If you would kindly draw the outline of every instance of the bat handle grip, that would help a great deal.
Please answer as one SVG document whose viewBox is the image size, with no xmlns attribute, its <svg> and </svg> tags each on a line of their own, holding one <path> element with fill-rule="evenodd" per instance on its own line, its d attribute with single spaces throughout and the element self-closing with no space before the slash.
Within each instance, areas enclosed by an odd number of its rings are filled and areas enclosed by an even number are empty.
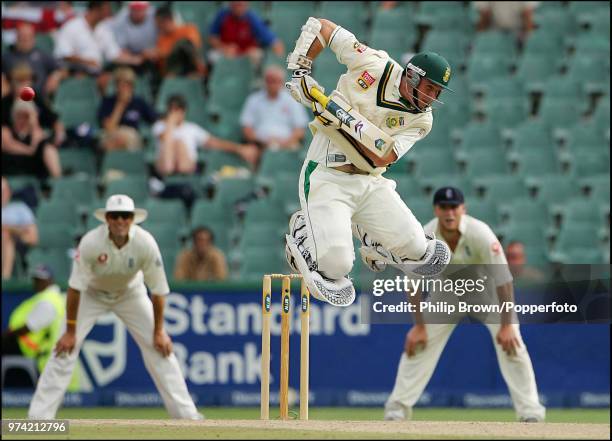
<svg viewBox="0 0 612 441">
<path fill-rule="evenodd" d="M 310 89 L 310 92 L 311 96 L 315 98 L 315 100 L 325 107 L 326 107 L 330 99 L 323 93 L 318 89 L 314 87 Z"/>
</svg>

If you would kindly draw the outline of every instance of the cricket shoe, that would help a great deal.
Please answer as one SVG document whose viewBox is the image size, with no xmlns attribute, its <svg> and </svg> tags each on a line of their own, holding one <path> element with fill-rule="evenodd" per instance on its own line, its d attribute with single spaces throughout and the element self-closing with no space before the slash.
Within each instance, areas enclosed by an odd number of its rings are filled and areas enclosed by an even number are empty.
<svg viewBox="0 0 612 441">
<path fill-rule="evenodd" d="M 411 420 L 412 416 L 412 408 L 404 406 L 396 402 L 391 403 L 386 403 L 384 410 L 384 421 L 407 421 Z"/>
<path fill-rule="evenodd" d="M 347 277 L 337 280 L 329 279 L 325 277 L 318 272 L 316 263 L 310 251 L 305 244 L 307 237 L 307 228 L 304 216 L 301 211 L 297 211 L 292 216 L 289 222 L 289 228 L 290 234 L 286 236 L 286 245 L 285 252 L 288 263 L 292 269 L 301 274 L 310 292 L 316 299 L 327 302 L 335 306 L 339 306 L 343 307 L 351 305 L 354 301 L 356 296 L 352 282 Z"/>
<path fill-rule="evenodd" d="M 440 240 L 436 239 L 435 234 L 425 234 L 427 241 L 426 250 L 423 256 L 418 260 L 403 259 L 402 264 L 402 272 L 425 277 L 433 277 L 438 276 L 443 273 L 452 258 L 452 254 L 447 244 Z"/>
</svg>

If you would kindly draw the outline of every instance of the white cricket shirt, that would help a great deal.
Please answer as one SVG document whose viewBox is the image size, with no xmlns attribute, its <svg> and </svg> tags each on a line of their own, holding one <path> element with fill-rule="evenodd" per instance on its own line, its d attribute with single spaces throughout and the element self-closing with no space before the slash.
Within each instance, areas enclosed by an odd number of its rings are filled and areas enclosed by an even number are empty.
<svg viewBox="0 0 612 441">
<path fill-rule="evenodd" d="M 103 296 L 108 299 L 117 298 L 130 291 L 143 288 L 143 282 L 148 287 L 152 294 L 165 295 L 169 293 L 169 288 L 164 269 L 160 250 L 153 236 L 141 227 L 133 224 L 129 233 L 129 241 L 120 249 L 110 240 L 107 224 L 102 224 L 84 235 L 80 242 L 73 264 L 72 272 L 68 283 L 71 288 L 81 291 L 86 291 Z"/>
</svg>

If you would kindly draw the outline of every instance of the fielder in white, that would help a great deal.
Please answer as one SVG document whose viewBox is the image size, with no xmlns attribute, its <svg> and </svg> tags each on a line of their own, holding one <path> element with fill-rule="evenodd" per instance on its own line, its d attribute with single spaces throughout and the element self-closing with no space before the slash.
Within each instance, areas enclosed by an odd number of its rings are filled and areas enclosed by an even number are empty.
<svg viewBox="0 0 612 441">
<path fill-rule="evenodd" d="M 424 273 L 432 274 L 443 269 L 450 258 L 448 247 L 442 242 L 426 236 L 421 225 L 395 190 L 395 182 L 381 176 L 387 167 L 408 152 L 416 142 L 424 138 L 431 130 L 433 119 L 431 104 L 438 99 L 443 89 L 447 89 L 452 70 L 444 57 L 432 52 L 416 54 L 404 68 L 382 51 L 362 45 L 352 33 L 328 20 L 310 17 L 303 27 L 294 50 L 288 57 L 288 69 L 293 71 L 292 80 L 286 84 L 294 99 L 312 109 L 316 117 L 309 125 L 313 137 L 301 172 L 299 193 L 301 208 L 290 220 L 286 252 L 289 265 L 302 274 L 313 296 L 338 306 L 349 306 L 355 299 L 354 287 L 348 277 L 355 257 L 350 224 L 357 223 L 387 250 L 405 262 L 420 264 Z M 347 72 L 339 77 L 335 93 L 340 96 L 372 124 L 392 137 L 395 147 L 381 158 L 342 130 L 332 127 L 323 116 L 324 109 L 309 92 L 314 88 L 325 91 L 310 75 L 313 61 L 327 45 L 335 53 L 338 61 L 347 66 Z"/>
<path fill-rule="evenodd" d="M 434 233 L 448 244 L 453 253 L 451 264 L 472 264 L 484 271 L 482 265 L 495 264 L 495 289 L 499 301 L 511 301 L 513 297 L 512 277 L 502 248 L 496 236 L 487 224 L 466 214 L 463 195 L 460 190 L 452 187 L 438 189 L 434 196 L 434 212 L 436 217 L 424 226 L 425 231 Z M 415 324 L 407 334 L 405 348 L 400 360 L 394 388 L 385 405 L 385 420 L 410 420 L 413 407 L 429 382 L 442 351 L 462 314 L 457 313 L 441 323 L 439 319 L 428 320 L 427 311 L 421 313 L 415 312 Z M 510 393 L 518 419 L 525 422 L 539 422 L 545 419 L 545 408 L 540 404 L 532 364 L 515 318 L 503 314 L 485 323 L 493 340 L 500 369 Z"/>
<path fill-rule="evenodd" d="M 85 234 L 79 244 L 68 285 L 65 332 L 56 344 L 55 352 L 49 360 L 38 382 L 28 413 L 29 419 L 53 419 L 61 403 L 84 340 L 100 316 L 110 311 L 114 312 L 124 323 L 141 350 L 145 365 L 155 384 L 171 417 L 189 419 L 202 419 L 188 391 L 176 357 L 172 351 L 172 343 L 163 326 L 163 315 L 165 299 L 169 289 L 159 248 L 153 236 L 136 224 L 144 221 L 147 215 L 145 210 L 135 208 L 132 199 L 125 195 L 113 195 L 106 201 L 106 208 L 96 210 L 95 217 L 105 223 Z M 152 293 L 151 300 L 147 294 L 145 283 Z"/>
</svg>

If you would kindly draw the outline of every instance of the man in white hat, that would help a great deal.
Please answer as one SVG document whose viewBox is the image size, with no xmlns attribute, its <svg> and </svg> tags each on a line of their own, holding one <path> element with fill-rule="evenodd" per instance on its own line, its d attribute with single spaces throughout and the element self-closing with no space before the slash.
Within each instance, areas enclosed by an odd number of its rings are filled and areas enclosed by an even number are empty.
<svg viewBox="0 0 612 441">
<path fill-rule="evenodd" d="M 62 401 L 82 344 L 98 317 L 112 310 L 125 324 L 141 350 L 146 368 L 151 375 L 169 413 L 173 418 L 202 419 L 189 394 L 177 359 L 172 350 L 172 342 L 163 327 L 163 314 L 165 298 L 169 290 L 159 247 L 151 234 L 136 224 L 146 220 L 146 210 L 135 208 L 132 199 L 125 195 L 113 195 L 106 201 L 106 208 L 95 210 L 95 217 L 104 223 L 85 234 L 79 244 L 68 284 L 65 331 L 56 344 L 55 351 L 49 360 L 40 378 L 28 412 L 28 417 L 32 419 L 53 419 Z M 145 284 L 151 292 L 151 300 L 147 295 Z"/>
</svg>

